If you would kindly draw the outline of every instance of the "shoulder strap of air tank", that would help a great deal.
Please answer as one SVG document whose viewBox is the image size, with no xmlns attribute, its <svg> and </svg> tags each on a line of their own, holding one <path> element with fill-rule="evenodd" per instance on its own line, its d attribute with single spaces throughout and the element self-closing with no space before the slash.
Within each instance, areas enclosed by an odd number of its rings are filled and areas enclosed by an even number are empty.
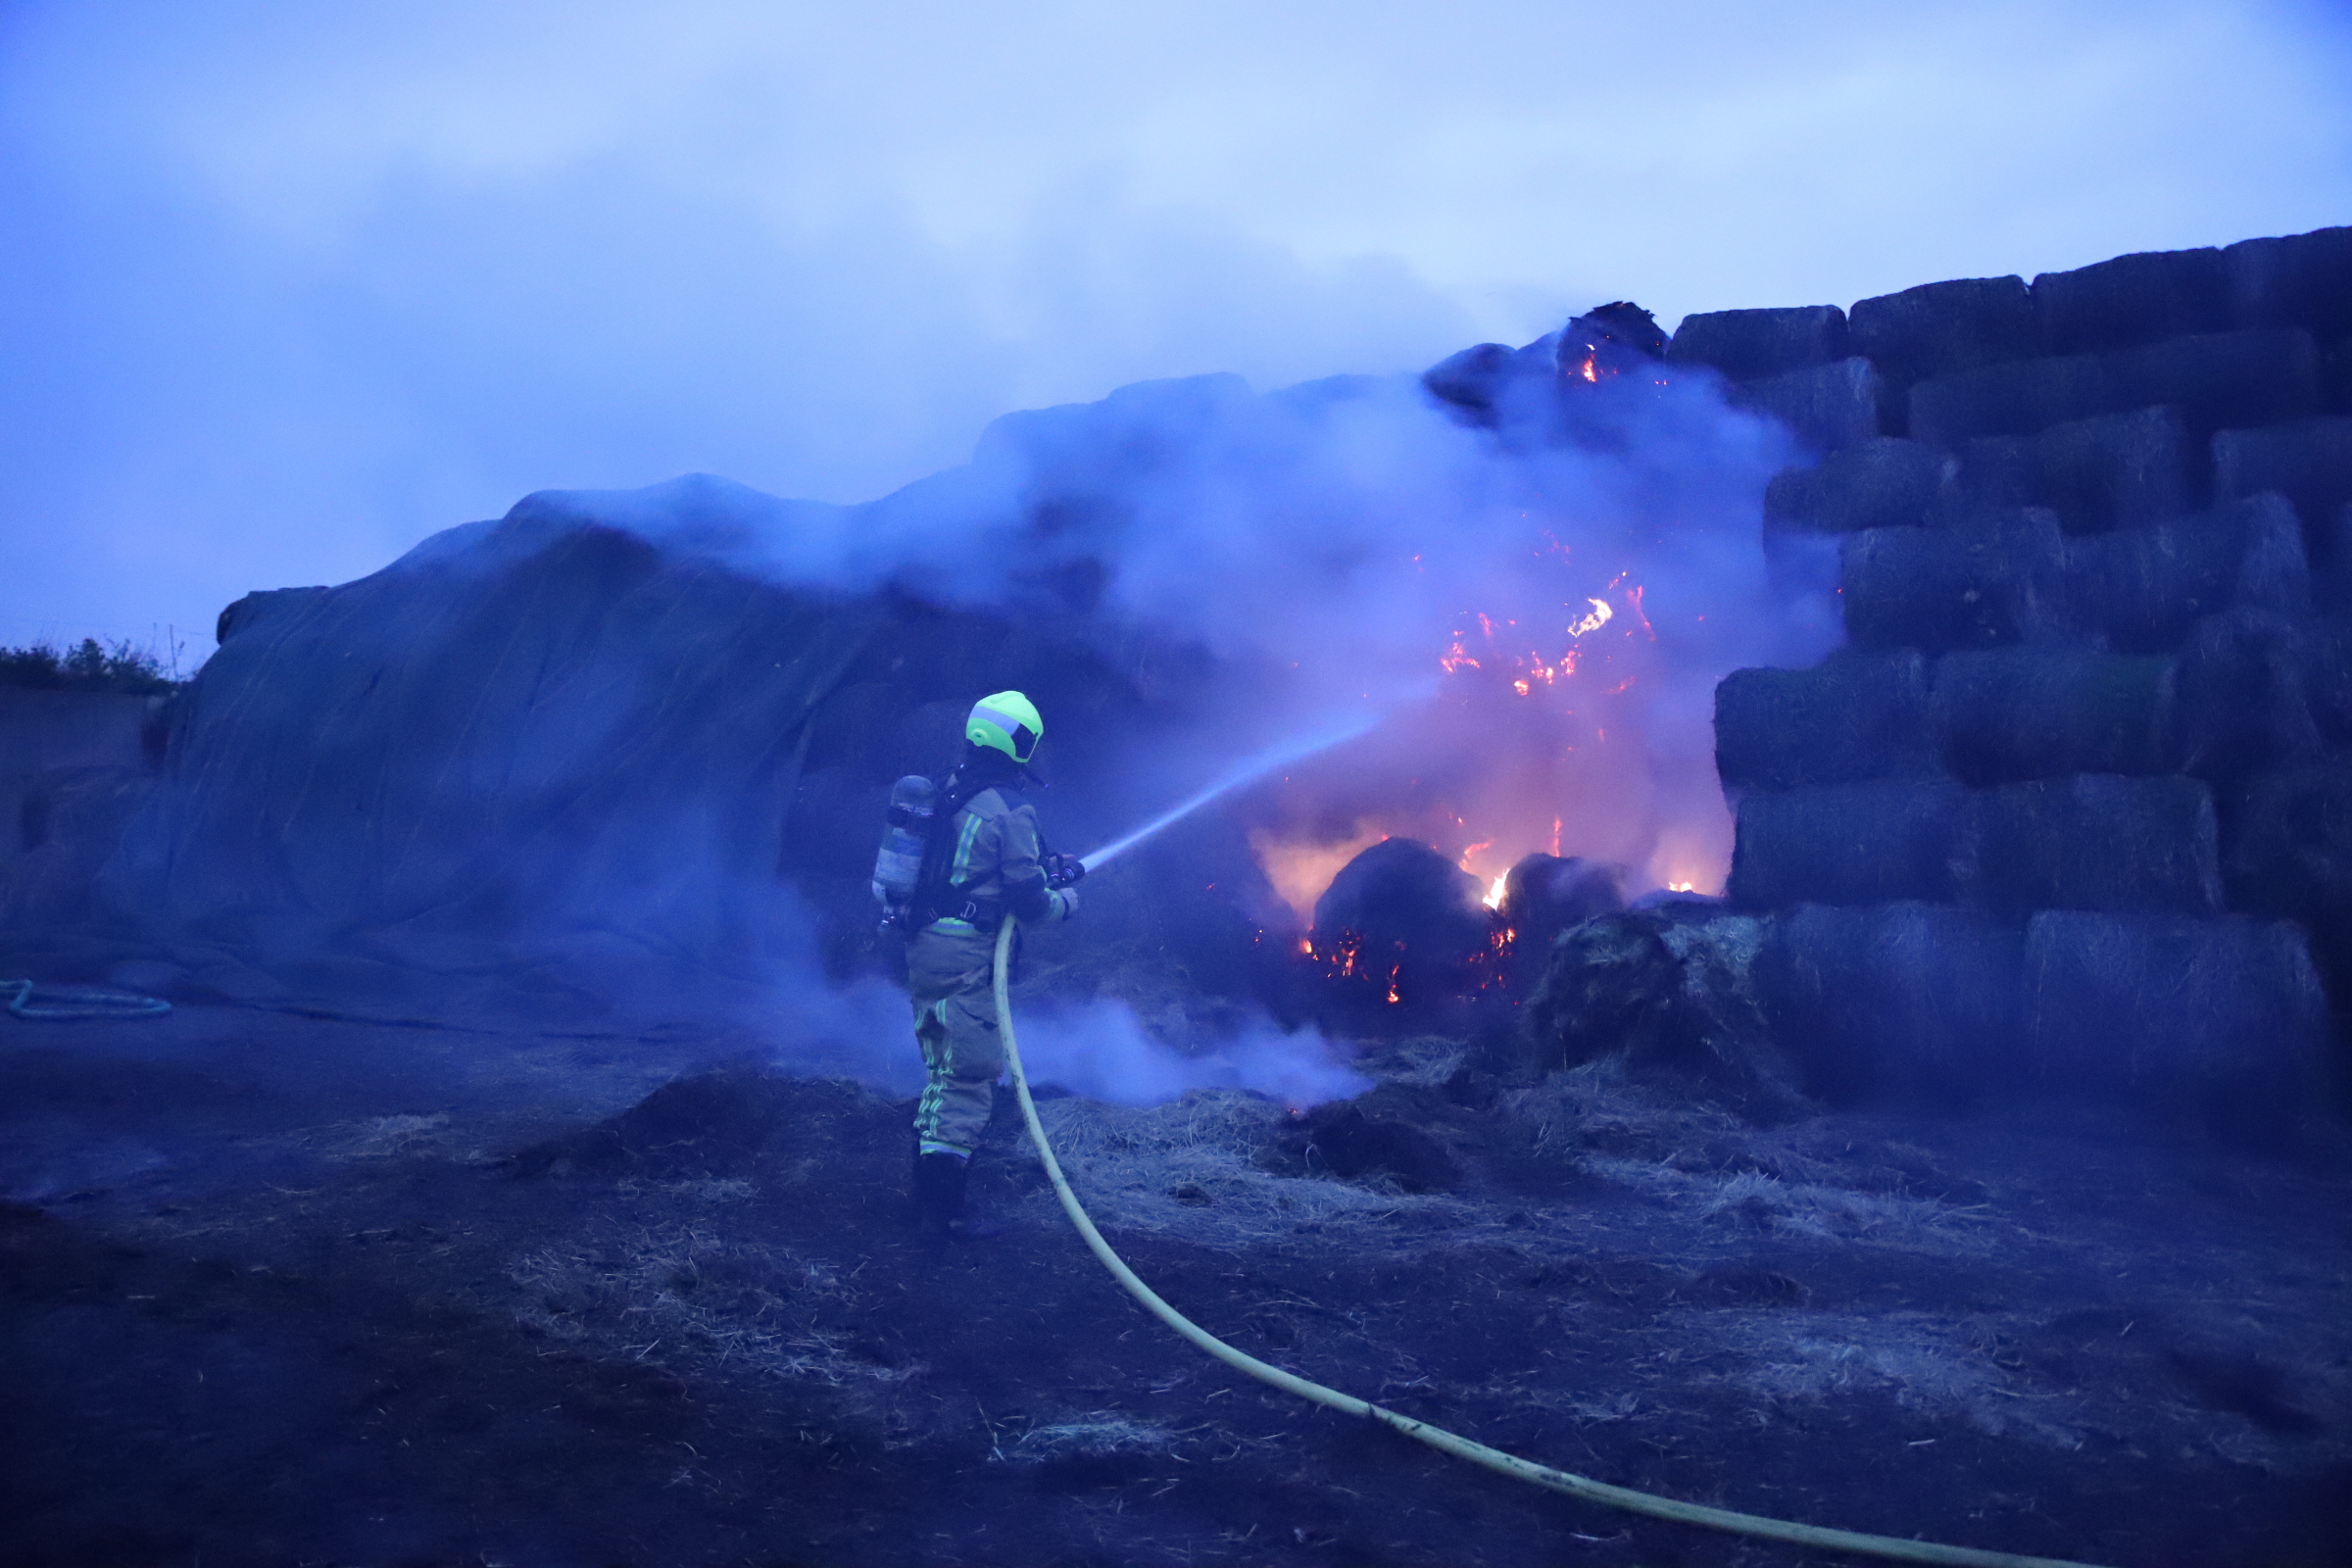
<svg viewBox="0 0 2352 1568">
<path fill-rule="evenodd" d="M 970 796 L 956 772 L 951 772 L 936 784 L 936 800 L 910 906 L 912 920 L 910 929 L 919 930 L 945 912 L 951 897 L 951 877 L 956 832 L 956 820 Z"/>
</svg>

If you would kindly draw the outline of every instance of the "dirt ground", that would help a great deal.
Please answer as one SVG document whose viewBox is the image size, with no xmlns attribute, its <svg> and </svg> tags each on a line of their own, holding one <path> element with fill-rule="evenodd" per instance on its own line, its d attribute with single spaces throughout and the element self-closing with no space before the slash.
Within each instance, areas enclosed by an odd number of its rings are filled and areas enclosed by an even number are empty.
<svg viewBox="0 0 2352 1568">
<path fill-rule="evenodd" d="M 1622 1515 L 1517 1485 L 1242 1380 L 1176 1340 L 1131 1303 L 1080 1247 L 1004 1109 L 974 1185 L 1004 1233 L 977 1244 L 929 1241 L 907 1223 L 906 1108 L 849 1085 L 782 1077 L 733 1036 L 527 1038 L 195 1007 L 150 1023 L 0 1023 L 0 1563 L 28 1564 L 823 1564 L 1775 1565 L 1837 1560 Z M 1138 1271 L 1213 1332 L 1304 1374 L 1537 1459 L 1628 1486 L 1817 1523 L 2122 1565 L 2352 1563 L 2352 1168 L 2333 1146 L 2247 1154 L 2083 1116 L 1931 1121 L 1823 1115 L 1761 1129 L 1588 1069 L 1516 1088 L 1471 1069 L 1462 1043 L 1430 1037 L 1367 1058 L 1382 1084 L 1349 1111 L 1306 1117 L 1233 1092 L 1131 1110 L 1058 1097 L 1042 1106 L 1076 1187 Z"/>
</svg>

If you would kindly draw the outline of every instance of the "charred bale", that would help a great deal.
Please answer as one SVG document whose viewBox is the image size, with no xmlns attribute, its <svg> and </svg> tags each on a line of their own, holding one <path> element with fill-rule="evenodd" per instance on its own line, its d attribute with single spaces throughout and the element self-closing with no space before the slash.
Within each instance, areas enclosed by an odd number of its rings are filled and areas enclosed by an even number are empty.
<svg viewBox="0 0 2352 1568">
<path fill-rule="evenodd" d="M 1387 1179 L 1409 1193 L 1451 1191 L 1460 1185 L 1463 1173 L 1440 1143 L 1408 1122 L 1392 1117 L 1369 1115 L 1354 1102 L 1336 1102 L 1311 1110 L 1292 1139 L 1308 1169 L 1349 1180 Z"/>
<path fill-rule="evenodd" d="M 1948 903 L 1957 897 L 1953 858 L 1959 849 L 1965 791 L 1949 779 L 1923 779 L 1828 786 L 1747 794 L 1739 803 L 1729 893 L 1734 905 L 1747 908 L 1781 907 L 1801 903 L 1854 906 L 1908 900 Z"/>
<path fill-rule="evenodd" d="M 2167 740 L 2172 681 L 2169 662 L 2073 649 L 2008 649 L 1949 654 L 1938 662 L 1929 710 L 1935 757 L 1956 777 L 1973 787 L 2082 773 L 2143 775 L 2172 771 Z"/>
<path fill-rule="evenodd" d="M 1842 652 L 1810 670 L 1756 668 L 1734 671 L 1717 686 L 1715 709 L 1716 761 L 1727 790 L 1778 790 L 1936 773 L 1937 764 L 1930 730 L 1927 662 L 1915 649 L 1882 653 Z"/>
<path fill-rule="evenodd" d="M 2247 498 L 2262 492 L 2277 492 L 2291 503 L 2310 533 L 2324 533 L 2326 520 L 2352 500 L 2352 417 L 2323 416 L 2253 429 L 2224 430 L 2213 441 L 2216 493 L 2226 499 Z"/>
<path fill-rule="evenodd" d="M 2090 533 L 2180 515 L 2192 510 L 2194 490 L 2187 439 L 2177 410 L 2153 408 L 2058 424 L 2035 435 L 1980 438 L 1968 444 L 1956 486 L 1964 504 L 2001 508 L 2043 507 L 2054 511 L 2068 533 Z"/>
<path fill-rule="evenodd" d="M 1934 651 L 1987 647 L 2022 641 L 2057 624 L 2062 617 L 2066 556 L 2056 516 L 2045 510 L 1997 514 L 1952 528 L 1885 528 L 1846 535 L 1841 551 L 1843 612 L 1848 636 L 1856 647 L 1868 649 L 1914 647 Z"/>
<path fill-rule="evenodd" d="M 2032 292 L 2048 353 L 2091 353 L 2134 347 L 2173 337 L 2228 330 L 2231 325 L 2227 269 L 2220 249 L 2206 249 L 2132 254 L 2065 272 L 2039 274 L 2033 282 Z"/>
<path fill-rule="evenodd" d="M 1710 366 L 1735 381 L 1759 380 L 1842 360 L 1848 356 L 1846 315 L 1837 306 L 1735 310 L 1687 316 L 1680 324 L 1665 353 L 1670 364 Z"/>
<path fill-rule="evenodd" d="M 2183 777 L 2131 778 L 2107 774 L 2080 774 L 2060 779 L 2038 780 L 1979 791 L 1969 800 L 1959 857 L 1958 887 L 1966 903 L 2008 916 L 2054 908 L 2113 911 L 2216 912 L 2223 906 L 2217 819 L 2211 793 L 2201 781 Z"/>
<path fill-rule="evenodd" d="M 1621 873 L 1618 867 L 1594 860 L 1537 853 L 1521 858 L 1507 873 L 1499 911 L 1507 928 L 1514 933 L 1514 952 L 1539 963 L 1557 933 L 1601 914 L 1614 912 L 1624 907 Z"/>
<path fill-rule="evenodd" d="M 2329 342 L 2352 333 L 2352 227 L 2329 227 L 2298 235 L 2245 240 L 2226 248 L 2224 255 L 2232 323 L 2241 327 L 2301 327 Z"/>
<path fill-rule="evenodd" d="M 2322 408 L 2321 359 L 2310 332 L 2288 329 L 2236 331 L 2180 338 L 2111 354 L 2065 356 L 1989 366 L 1921 382 L 1910 389 L 1909 434 L 1955 450 L 1978 437 L 2032 434 L 2060 423 L 2161 405 L 2177 407 L 2192 439 L 2203 441 L 2220 428 L 2260 424 L 2316 415 Z"/>
<path fill-rule="evenodd" d="M 1611 301 L 1572 318 L 1556 337 L 1553 360 L 1561 379 L 1591 381 L 1642 369 L 1667 356 L 1669 339 L 1650 312 L 1630 301 Z"/>
<path fill-rule="evenodd" d="M 1477 422 L 1491 422 L 1502 385 L 1514 372 L 1514 354 L 1505 344 L 1488 342 L 1458 352 L 1426 370 L 1421 377 L 1424 388 L 1438 401 L 1473 416 Z"/>
<path fill-rule="evenodd" d="M 1603 914 L 1558 934 L 1546 951 L 1543 975 L 1523 1013 L 1539 1071 L 1549 1071 L 1611 1058 L 1639 1077 L 1666 1080 L 1757 1116 L 1783 1116 L 1798 1103 L 1792 1072 L 1774 1045 L 1750 988 L 1749 972 L 1761 932 L 1759 921 L 1707 910 L 1692 917 L 1670 906 Z"/>
<path fill-rule="evenodd" d="M 1367 848 L 1344 867 L 1315 906 L 1312 938 L 1315 952 L 1341 966 L 1339 977 L 1378 1003 L 1394 993 L 1401 1004 L 1428 1004 L 1452 997 L 1476 983 L 1476 967 L 1491 952 L 1495 928 L 1491 913 L 1480 905 L 1480 883 L 1427 844 L 1395 837 Z"/>
<path fill-rule="evenodd" d="M 1816 466 L 1786 469 L 1768 484 L 1765 495 L 1766 525 L 1828 533 L 1847 533 L 1876 528 L 1925 525 L 1932 520 L 1959 467 L 1948 453 L 1901 438 L 1878 437 L 1830 453 Z"/>
<path fill-rule="evenodd" d="M 1776 418 L 1790 429 L 1808 450 L 1829 454 L 1872 440 L 1879 434 L 1884 389 L 1880 374 L 1869 360 L 1855 357 L 1830 364 L 1791 370 L 1766 379 L 1737 384 L 1729 400 L 1736 406 Z"/>
<path fill-rule="evenodd" d="M 2286 921 L 2050 910 L 2033 917 L 2026 934 L 2027 1037 L 2041 1089 L 2094 1101 L 2151 1105 L 2237 1141 L 2268 1143 L 2293 1130 L 2321 1084 L 2328 1020 L 2327 1005 L 2300 928 Z"/>
<path fill-rule="evenodd" d="M 1859 301 L 1848 312 L 1848 338 L 1852 352 L 1874 361 L 1886 384 L 1891 409 L 1899 417 L 1906 392 L 1919 381 L 1984 366 L 2031 357 L 2040 351 L 2039 333 L 2028 288 L 2022 278 L 2014 276 L 1944 281 Z"/>
<path fill-rule="evenodd" d="M 1798 907 L 1773 920 L 1755 964 L 1755 991 L 1774 1035 L 1798 1061 L 1807 1092 L 1840 1104 L 1888 1102 L 1951 1108 L 2013 1095 L 2025 1058 L 2020 1028 L 2024 940 L 2016 927 L 1976 911 L 1908 902 L 1855 908 Z"/>
</svg>

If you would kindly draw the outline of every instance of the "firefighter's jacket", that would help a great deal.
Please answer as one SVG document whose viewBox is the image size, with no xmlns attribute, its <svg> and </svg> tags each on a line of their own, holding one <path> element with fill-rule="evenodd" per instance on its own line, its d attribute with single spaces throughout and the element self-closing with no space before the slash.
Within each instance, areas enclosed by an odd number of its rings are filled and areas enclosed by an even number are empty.
<svg viewBox="0 0 2352 1568">
<path fill-rule="evenodd" d="M 1034 808 L 1019 799 L 1011 785 L 998 784 L 979 791 L 957 810 L 950 826 L 953 842 L 942 916 L 933 924 L 939 931 L 994 933 L 1007 910 L 1026 923 L 1043 923 L 1064 917 L 1070 906 L 1058 891 L 1049 888 L 1041 861 L 1042 848 Z"/>
</svg>

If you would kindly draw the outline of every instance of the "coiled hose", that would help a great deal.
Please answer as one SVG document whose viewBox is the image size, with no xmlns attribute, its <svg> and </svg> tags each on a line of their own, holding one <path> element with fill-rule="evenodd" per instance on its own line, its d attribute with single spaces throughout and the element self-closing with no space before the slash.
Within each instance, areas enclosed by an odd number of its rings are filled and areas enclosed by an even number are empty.
<svg viewBox="0 0 2352 1568">
<path fill-rule="evenodd" d="M 1799 1545 L 1955 1568 L 2092 1568 L 2066 1560 L 1899 1539 L 1815 1526 L 1683 1501 L 1608 1484 L 1526 1460 L 1303 1378 L 1247 1354 L 1198 1326 L 1159 1297 L 1109 1247 L 1075 1197 L 1048 1141 L 1029 1090 L 1018 1052 L 1009 998 L 1009 959 L 1016 922 L 1005 917 L 994 955 L 994 994 L 1007 1063 L 1029 1133 L 1063 1208 L 1093 1254 L 1147 1310 L 1204 1352 L 1249 1376 L 1308 1400 L 1378 1423 L 1441 1450 L 1515 1478 L 1592 1502 L 1680 1523 Z"/>
<path fill-rule="evenodd" d="M 171 1012 L 172 1004 L 157 998 L 94 988 L 38 986 L 30 979 L 0 979 L 0 993 L 8 996 L 7 1011 L 16 1016 L 31 1019 L 132 1018 Z"/>
</svg>

